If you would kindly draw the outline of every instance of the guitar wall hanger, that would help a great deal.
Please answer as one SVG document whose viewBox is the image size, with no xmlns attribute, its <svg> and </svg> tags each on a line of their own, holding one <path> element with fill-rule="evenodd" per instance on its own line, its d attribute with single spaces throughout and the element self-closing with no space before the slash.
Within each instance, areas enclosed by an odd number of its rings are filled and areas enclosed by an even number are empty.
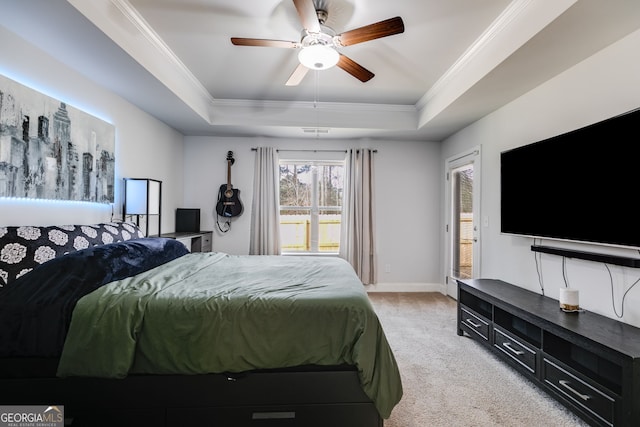
<svg viewBox="0 0 640 427">
<path fill-rule="evenodd" d="M 226 223 L 227 227 L 223 229 L 218 222 L 219 231 L 225 232 L 229 230 L 231 218 L 241 215 L 243 211 L 243 206 L 239 197 L 239 190 L 234 188 L 231 183 L 231 167 L 235 162 L 232 151 L 228 151 L 226 161 L 227 159 L 227 183 L 220 186 L 218 194 L 218 198 L 216 206 L 216 212 L 218 217 L 222 217 L 227 219 Z"/>
</svg>

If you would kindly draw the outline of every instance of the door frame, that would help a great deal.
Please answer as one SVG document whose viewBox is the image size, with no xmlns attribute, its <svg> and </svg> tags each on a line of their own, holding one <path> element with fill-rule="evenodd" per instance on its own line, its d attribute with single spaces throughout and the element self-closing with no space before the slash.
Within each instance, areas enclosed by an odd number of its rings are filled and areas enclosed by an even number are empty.
<svg viewBox="0 0 640 427">
<path fill-rule="evenodd" d="M 444 167 L 445 173 L 445 203 L 444 207 L 445 229 L 445 240 L 444 245 L 445 249 L 444 264 L 444 269 L 445 275 L 444 280 L 447 294 L 457 300 L 457 285 L 454 278 L 451 274 L 452 250 L 451 224 L 453 212 L 452 196 L 450 176 L 453 170 L 469 164 L 473 164 L 473 225 L 474 233 L 472 251 L 473 251 L 472 260 L 473 264 L 472 271 L 472 278 L 480 277 L 481 259 L 481 232 L 480 220 L 481 216 L 480 212 L 481 202 L 481 146 L 475 146 L 475 147 L 457 154 L 446 159 Z"/>
</svg>

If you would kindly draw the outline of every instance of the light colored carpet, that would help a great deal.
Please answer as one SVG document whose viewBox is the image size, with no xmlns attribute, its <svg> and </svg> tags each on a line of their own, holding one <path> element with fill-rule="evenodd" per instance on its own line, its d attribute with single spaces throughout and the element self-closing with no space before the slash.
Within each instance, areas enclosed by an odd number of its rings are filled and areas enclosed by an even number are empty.
<svg viewBox="0 0 640 427">
<path fill-rule="evenodd" d="M 587 425 L 523 376 L 501 361 L 485 348 L 467 336 L 460 337 L 456 333 L 456 301 L 439 293 L 370 293 L 369 296 L 378 314 L 399 366 L 403 383 L 404 394 L 402 400 L 394 409 L 390 418 L 384 422 L 385 427 L 478 426 L 515 426 L 575 427 Z"/>
</svg>

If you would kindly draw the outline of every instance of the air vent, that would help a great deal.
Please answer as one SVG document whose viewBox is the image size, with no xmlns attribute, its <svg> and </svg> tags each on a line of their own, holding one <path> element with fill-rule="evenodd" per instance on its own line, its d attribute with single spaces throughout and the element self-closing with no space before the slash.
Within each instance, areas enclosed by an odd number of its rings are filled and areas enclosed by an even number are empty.
<svg viewBox="0 0 640 427">
<path fill-rule="evenodd" d="M 302 128 L 303 132 L 306 133 L 326 134 L 329 133 L 329 129 L 327 128 Z"/>
</svg>

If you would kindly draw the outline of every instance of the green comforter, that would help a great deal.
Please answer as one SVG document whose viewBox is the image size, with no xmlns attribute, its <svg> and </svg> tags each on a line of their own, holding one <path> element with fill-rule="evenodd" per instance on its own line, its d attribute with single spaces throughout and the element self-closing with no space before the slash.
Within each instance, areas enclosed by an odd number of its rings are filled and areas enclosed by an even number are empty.
<svg viewBox="0 0 640 427">
<path fill-rule="evenodd" d="M 348 263 L 340 258 L 261 256 L 236 256 L 220 253 L 192 253 L 135 276 L 107 284 L 78 300 L 58 368 L 58 376 L 83 376 L 121 378 L 131 373 L 168 374 L 190 374 L 231 372 L 310 365 L 353 365 L 357 367 L 363 389 L 375 404 L 381 416 L 386 419 L 402 396 L 402 386 L 396 362 L 377 317 L 359 280 Z"/>
</svg>

